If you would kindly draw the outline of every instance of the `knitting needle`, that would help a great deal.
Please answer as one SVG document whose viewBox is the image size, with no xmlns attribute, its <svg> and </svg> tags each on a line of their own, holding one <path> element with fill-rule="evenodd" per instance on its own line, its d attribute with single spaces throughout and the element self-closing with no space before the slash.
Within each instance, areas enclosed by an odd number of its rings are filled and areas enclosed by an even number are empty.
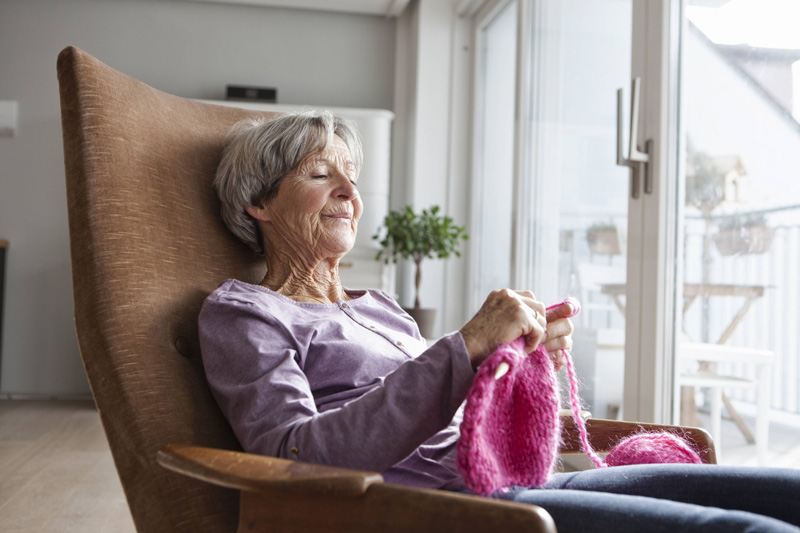
<svg viewBox="0 0 800 533">
<path fill-rule="evenodd" d="M 495 377 L 494 375 L 495 380 L 499 380 L 510 370 L 510 366 L 505 362 L 500 362 L 497 367 L 495 371 Z"/>
</svg>

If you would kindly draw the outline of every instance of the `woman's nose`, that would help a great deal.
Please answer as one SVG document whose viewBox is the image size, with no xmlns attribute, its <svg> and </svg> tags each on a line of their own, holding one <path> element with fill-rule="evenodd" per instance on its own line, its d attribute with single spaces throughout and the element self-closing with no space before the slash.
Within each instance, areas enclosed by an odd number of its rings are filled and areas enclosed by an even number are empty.
<svg viewBox="0 0 800 533">
<path fill-rule="evenodd" d="M 338 182 L 335 194 L 338 198 L 350 200 L 358 196 L 358 191 L 355 184 L 348 176 L 340 175 L 338 178 Z"/>
</svg>

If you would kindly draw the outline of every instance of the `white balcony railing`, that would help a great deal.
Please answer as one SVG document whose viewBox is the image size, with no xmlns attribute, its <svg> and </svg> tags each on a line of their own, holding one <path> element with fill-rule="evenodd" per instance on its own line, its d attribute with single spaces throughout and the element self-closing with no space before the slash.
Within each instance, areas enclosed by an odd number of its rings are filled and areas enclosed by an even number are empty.
<svg viewBox="0 0 800 533">
<path fill-rule="evenodd" d="M 771 223 L 776 224 L 771 245 L 764 253 L 752 253 L 724 256 L 712 243 L 708 250 L 708 282 L 716 284 L 760 285 L 765 287 L 764 296 L 755 301 L 727 341 L 729 345 L 770 350 L 776 354 L 773 368 L 771 408 L 800 415 L 800 209 L 783 210 Z M 572 220 L 572 229 L 562 230 L 561 271 L 571 274 L 562 278 L 560 292 L 577 295 L 579 265 L 586 262 L 620 269 L 620 278 L 624 280 L 625 260 L 623 255 L 607 256 L 592 255 L 586 244 L 587 221 L 576 215 Z M 706 302 L 696 301 L 685 314 L 683 327 L 694 341 L 716 342 L 730 323 L 743 302 L 730 297 L 709 297 Z M 686 283 L 701 283 L 703 279 L 705 224 L 703 220 L 686 218 L 685 228 L 683 276 Z M 624 328 L 624 319 L 620 313 L 614 313 L 612 300 L 603 294 L 593 294 L 591 298 L 611 309 L 606 313 L 587 311 L 584 326 L 592 328 Z M 720 368 L 728 375 L 752 378 L 756 370 L 754 365 L 731 364 Z M 755 403 L 753 391 L 733 391 L 729 393 L 732 399 L 750 403 Z"/>
<path fill-rule="evenodd" d="M 710 250 L 709 279 L 712 283 L 759 285 L 765 286 L 764 296 L 753 304 L 726 344 L 772 350 L 776 357 L 773 371 L 771 408 L 800 414 L 800 279 L 800 225 L 785 225 L 776 228 L 771 246 L 764 253 L 723 256 L 713 245 Z M 740 306 L 723 298 L 710 298 L 705 306 L 696 304 L 686 313 L 684 327 L 694 339 L 716 342 Z M 704 232 L 687 224 L 684 271 L 686 282 L 698 282 L 702 280 Z M 730 364 L 724 370 L 729 374 L 744 377 L 754 377 L 755 368 L 745 364 Z M 730 392 L 733 398 L 754 403 L 753 391 Z"/>
</svg>

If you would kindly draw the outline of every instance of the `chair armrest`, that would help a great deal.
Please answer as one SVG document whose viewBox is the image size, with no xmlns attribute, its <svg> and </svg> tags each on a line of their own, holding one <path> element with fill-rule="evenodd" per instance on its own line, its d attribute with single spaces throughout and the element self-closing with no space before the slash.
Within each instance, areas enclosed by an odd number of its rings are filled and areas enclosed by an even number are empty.
<svg viewBox="0 0 800 533">
<path fill-rule="evenodd" d="M 157 455 L 157 462 L 167 469 L 220 486 L 246 491 L 272 491 L 335 494 L 347 496 L 354 496 L 364 494 L 369 486 L 375 483 L 382 483 L 382 476 L 377 473 L 352 470 L 226 450 L 175 444 L 169 444 L 160 449 Z"/>
<path fill-rule="evenodd" d="M 645 432 L 669 432 L 681 437 L 694 447 L 703 462 L 710 464 L 716 464 L 716 455 L 713 440 L 708 432 L 701 428 L 631 422 L 590 418 L 586 422 L 589 441 L 597 453 L 609 452 L 618 442 L 628 436 Z M 562 442 L 561 453 L 583 453 L 579 431 L 572 417 L 562 415 Z"/>
<path fill-rule="evenodd" d="M 241 490 L 239 532 L 284 531 L 302 531 L 306 533 L 378 531 L 390 533 L 413 531 L 421 533 L 523 531 L 535 533 L 556 533 L 554 522 L 545 510 L 537 506 L 440 490 L 428 490 L 383 483 L 380 474 L 311 464 L 238 452 L 200 447 L 170 444 L 158 451 L 157 462 L 168 469 L 213 484 Z"/>
</svg>

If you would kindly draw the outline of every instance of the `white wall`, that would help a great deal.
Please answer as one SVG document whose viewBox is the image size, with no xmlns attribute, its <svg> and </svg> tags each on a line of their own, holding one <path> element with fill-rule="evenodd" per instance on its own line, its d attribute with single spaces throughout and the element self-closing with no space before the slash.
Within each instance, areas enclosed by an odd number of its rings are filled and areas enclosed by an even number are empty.
<svg viewBox="0 0 800 533">
<path fill-rule="evenodd" d="M 226 83 L 277 86 L 280 103 L 392 109 L 394 101 L 395 21 L 384 17 L 160 0 L 4 0 L 0 1 L 0 100 L 19 101 L 19 132 L 16 138 L 0 137 L 0 237 L 9 240 L 0 390 L 4 394 L 67 395 L 88 393 L 74 332 L 65 189 L 56 66 L 57 53 L 66 45 L 76 45 L 115 68 L 164 91 L 184 97 L 214 99 L 223 97 Z"/>
<path fill-rule="evenodd" d="M 398 21 L 396 62 L 395 115 L 391 200 L 391 209 L 399 209 L 410 203 L 417 211 L 437 204 L 460 225 L 468 225 L 469 201 L 468 159 L 470 98 L 469 23 L 455 15 L 458 0 L 413 0 Z M 466 258 L 452 258 L 446 261 L 427 259 L 422 262 L 421 307 L 438 309 L 434 332 L 436 336 L 458 329 L 469 317 L 466 312 Z M 398 271 L 400 304 L 413 306 L 413 264 L 404 264 Z M 460 248 L 465 254 L 469 254 L 469 240 Z"/>
</svg>

